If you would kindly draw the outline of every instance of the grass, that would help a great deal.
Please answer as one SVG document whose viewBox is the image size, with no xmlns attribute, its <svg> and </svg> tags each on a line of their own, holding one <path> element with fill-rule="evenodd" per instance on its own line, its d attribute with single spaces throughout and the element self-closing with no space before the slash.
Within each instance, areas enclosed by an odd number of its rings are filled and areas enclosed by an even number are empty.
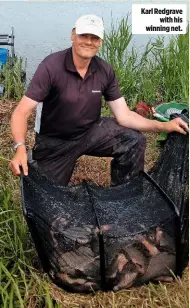
<svg viewBox="0 0 190 308">
<path fill-rule="evenodd" d="M 24 93 L 25 89 L 25 81 L 26 62 L 23 58 L 19 57 L 14 57 L 13 59 L 9 57 L 7 62 L 6 63 L 0 70 L 0 83 L 2 83 L 5 87 L 5 91 L 3 97 L 3 98 L 8 99 L 14 99 L 18 101 L 21 99 Z"/>
</svg>

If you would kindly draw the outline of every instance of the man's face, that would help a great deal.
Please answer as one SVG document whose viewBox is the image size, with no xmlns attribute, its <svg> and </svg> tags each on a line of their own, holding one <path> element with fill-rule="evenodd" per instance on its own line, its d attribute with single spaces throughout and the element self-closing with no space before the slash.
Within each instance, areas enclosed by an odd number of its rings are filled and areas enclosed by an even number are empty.
<svg viewBox="0 0 190 308">
<path fill-rule="evenodd" d="M 73 43 L 73 50 L 77 55 L 78 56 L 84 59 L 89 59 L 93 57 L 98 51 L 102 41 L 98 36 L 91 34 L 80 34 L 78 35 L 76 34 L 74 29 L 72 30 L 71 39 Z"/>
</svg>

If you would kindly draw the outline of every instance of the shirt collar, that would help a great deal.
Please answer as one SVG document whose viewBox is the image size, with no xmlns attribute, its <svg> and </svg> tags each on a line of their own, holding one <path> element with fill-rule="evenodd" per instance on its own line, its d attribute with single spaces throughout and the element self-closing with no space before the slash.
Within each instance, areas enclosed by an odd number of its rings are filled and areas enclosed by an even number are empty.
<svg viewBox="0 0 190 308">
<path fill-rule="evenodd" d="M 65 63 L 66 69 L 72 72 L 77 72 L 77 71 L 74 64 L 73 60 L 72 51 L 72 47 L 70 47 L 67 51 L 65 60 L 66 59 Z M 95 57 L 94 56 L 91 60 L 90 64 L 89 65 L 88 71 L 91 71 L 89 72 L 94 73 L 97 69 L 97 65 Z"/>
</svg>

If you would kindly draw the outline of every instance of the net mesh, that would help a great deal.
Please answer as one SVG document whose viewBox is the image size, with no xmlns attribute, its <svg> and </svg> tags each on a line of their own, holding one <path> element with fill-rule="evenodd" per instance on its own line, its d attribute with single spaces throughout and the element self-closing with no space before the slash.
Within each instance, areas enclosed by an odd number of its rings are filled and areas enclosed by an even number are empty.
<svg viewBox="0 0 190 308">
<path fill-rule="evenodd" d="M 187 195 L 188 185 L 188 136 L 172 133 L 169 137 L 158 161 L 149 174 L 142 173 L 130 182 L 114 187 L 103 188 L 87 182 L 67 187 L 56 185 L 37 170 L 32 163 L 29 163 L 29 175 L 22 178 L 22 189 L 23 211 L 36 247 L 40 259 L 44 269 L 58 286 L 73 292 L 88 292 L 100 290 L 119 290 L 151 281 L 172 281 L 174 273 L 180 274 L 186 265 L 188 257 L 188 211 Z"/>
</svg>

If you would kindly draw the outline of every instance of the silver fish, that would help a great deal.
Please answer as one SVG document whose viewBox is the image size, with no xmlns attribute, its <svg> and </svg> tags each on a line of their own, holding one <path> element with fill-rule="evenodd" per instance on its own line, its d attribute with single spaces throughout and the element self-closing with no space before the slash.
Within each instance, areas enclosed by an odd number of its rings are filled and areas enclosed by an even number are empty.
<svg viewBox="0 0 190 308">
<path fill-rule="evenodd" d="M 132 246 L 125 247 L 124 249 L 126 252 L 129 258 L 136 266 L 137 270 L 140 274 L 144 274 L 147 268 L 148 264 L 148 260 L 144 254 L 140 250 L 135 247 L 135 245 L 130 245 Z"/>
<path fill-rule="evenodd" d="M 67 217 L 57 217 L 53 222 L 51 226 L 50 233 L 52 238 L 52 242 L 54 247 L 57 247 L 59 243 L 56 235 L 59 233 L 60 233 L 65 229 L 69 222 L 70 215 L 65 216 Z"/>
<path fill-rule="evenodd" d="M 75 275 L 75 268 L 72 267 L 72 264 L 71 264 L 67 262 L 66 261 L 63 256 L 65 255 L 63 254 L 57 258 L 56 263 L 58 268 L 60 272 L 65 272 L 69 274 L 70 275 Z"/>
<path fill-rule="evenodd" d="M 145 237 L 147 236 L 139 236 L 138 235 L 137 240 L 143 244 L 143 245 L 147 250 L 151 256 L 155 256 L 160 253 L 159 252 L 159 251 L 156 246 L 152 243 L 150 243 L 152 242 Z"/>
<path fill-rule="evenodd" d="M 52 228 L 56 231 L 60 231 L 64 230 L 64 228 L 68 225 L 70 216 L 67 215 L 66 217 L 58 217 L 54 220 L 52 224 Z"/>
<path fill-rule="evenodd" d="M 161 276 L 159 277 L 158 277 L 154 279 L 155 281 L 166 282 L 173 282 L 174 281 L 174 277 L 168 276 Z"/>
<path fill-rule="evenodd" d="M 171 252 L 175 253 L 174 252 L 176 251 L 175 242 L 175 238 L 173 238 L 167 233 L 162 229 L 158 227 L 156 229 L 156 242 L 158 246 L 164 250 Z"/>
<path fill-rule="evenodd" d="M 91 239 L 92 231 L 81 227 L 73 227 L 63 231 L 62 234 L 66 239 L 72 240 L 79 243 L 80 244 L 84 245 L 88 243 L 90 243 Z"/>
<path fill-rule="evenodd" d="M 107 275 L 108 279 L 113 278 L 115 278 L 118 272 L 121 273 L 124 267 L 127 263 L 128 261 L 126 257 L 123 253 L 119 253 L 115 258 L 111 264 L 110 263 L 109 269 Z"/>
<path fill-rule="evenodd" d="M 118 275 L 117 276 L 118 282 L 113 288 L 114 291 L 116 291 L 120 290 L 124 288 L 128 288 L 132 286 L 134 283 L 138 275 L 137 270 L 136 272 L 136 267 L 132 264 L 131 263 L 127 263 L 122 272 Z"/>
<path fill-rule="evenodd" d="M 68 252 L 62 255 L 62 259 L 64 260 L 68 267 L 73 269 L 74 270 L 79 272 L 84 275 L 88 276 L 95 275 L 99 272 L 99 266 L 100 268 L 99 260 L 100 256 L 99 255 L 95 256 L 91 249 L 87 247 L 83 246 L 82 246 L 77 249 L 78 250 Z"/>
<path fill-rule="evenodd" d="M 96 291 L 100 289 L 100 286 L 96 283 L 93 281 L 87 281 L 86 279 L 80 278 L 75 278 L 70 276 L 66 273 L 57 273 L 55 278 L 57 279 L 57 282 L 61 283 L 63 286 L 68 287 L 75 292 L 89 292 Z"/>
<path fill-rule="evenodd" d="M 118 272 L 121 273 L 124 267 L 127 263 L 128 261 L 126 257 L 123 253 L 120 253 L 118 256 L 117 260 L 118 266 Z"/>
<path fill-rule="evenodd" d="M 64 283 L 65 283 L 69 285 L 82 285 L 86 283 L 86 280 L 84 279 L 78 278 L 74 278 L 70 277 L 67 273 L 57 273 L 56 276 L 56 278 L 62 279 L 60 280 Z"/>
<path fill-rule="evenodd" d="M 80 286 L 75 286 L 74 289 L 75 292 L 81 292 L 79 293 L 86 292 L 90 292 L 97 291 L 101 289 L 100 285 L 96 284 L 98 283 L 92 282 L 86 282 L 86 283 Z"/>
<path fill-rule="evenodd" d="M 141 283 L 147 282 L 158 277 L 163 276 L 172 276 L 171 271 L 175 272 L 176 263 L 176 259 L 175 255 L 171 254 L 169 254 L 166 252 L 162 252 L 151 258 L 149 265 L 146 272 L 143 276 L 140 276 L 138 281 Z"/>
</svg>

